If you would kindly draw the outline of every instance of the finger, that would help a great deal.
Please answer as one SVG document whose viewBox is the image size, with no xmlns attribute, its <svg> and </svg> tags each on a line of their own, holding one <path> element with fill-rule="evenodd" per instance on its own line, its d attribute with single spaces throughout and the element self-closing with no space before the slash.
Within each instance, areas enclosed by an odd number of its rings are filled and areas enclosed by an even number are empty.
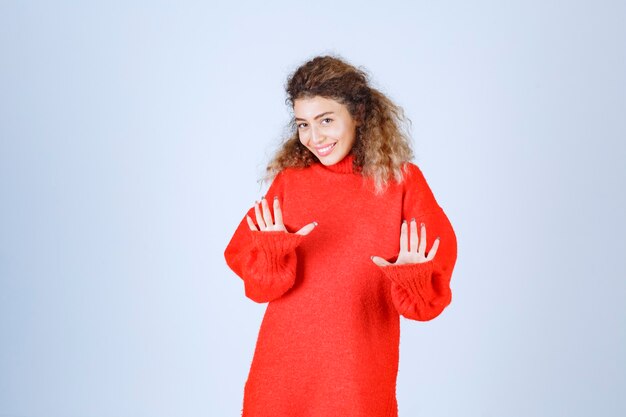
<svg viewBox="0 0 626 417">
<path fill-rule="evenodd" d="M 426 246 L 426 230 L 425 225 L 422 221 L 421 226 L 421 232 L 419 246 L 418 250 L 420 254 L 421 253 L 425 254 Z"/>
<path fill-rule="evenodd" d="M 252 220 L 249 215 L 246 215 L 247 222 L 251 230 L 255 231 L 259 231 L 258 230 L 256 226 Z"/>
<path fill-rule="evenodd" d="M 371 259 L 376 265 L 381 266 L 387 266 L 392 264 L 383 258 L 376 256 L 371 256 Z"/>
<path fill-rule="evenodd" d="M 260 210 L 258 201 L 255 201 L 255 215 L 257 223 L 259 226 L 260 230 L 264 230 L 266 227 L 266 225 L 263 219 L 263 217 Z"/>
<path fill-rule="evenodd" d="M 433 245 L 431 249 L 428 254 L 427 258 L 425 259 L 429 260 L 432 260 L 436 254 L 438 247 L 439 247 L 440 239 L 438 236 L 435 240 Z"/>
<path fill-rule="evenodd" d="M 403 252 L 407 252 L 408 250 L 408 237 L 407 228 L 408 228 L 406 220 L 404 220 L 401 226 L 400 243 L 400 251 Z"/>
<path fill-rule="evenodd" d="M 279 202 L 278 197 L 274 197 L 274 206 L 275 224 L 278 225 L 283 225 L 283 220 L 282 213 Z"/>
<path fill-rule="evenodd" d="M 409 252 L 417 252 L 418 242 L 417 227 L 417 223 L 415 219 L 416 218 L 412 218 L 410 226 L 410 235 Z"/>
<path fill-rule="evenodd" d="M 269 207 L 268 203 L 265 197 L 263 197 L 262 200 L 262 205 L 265 222 L 268 227 L 274 225 L 271 213 Z"/>
<path fill-rule="evenodd" d="M 318 224 L 317 222 L 313 222 L 306 225 L 296 232 L 296 234 L 304 235 L 308 235 Z"/>
</svg>

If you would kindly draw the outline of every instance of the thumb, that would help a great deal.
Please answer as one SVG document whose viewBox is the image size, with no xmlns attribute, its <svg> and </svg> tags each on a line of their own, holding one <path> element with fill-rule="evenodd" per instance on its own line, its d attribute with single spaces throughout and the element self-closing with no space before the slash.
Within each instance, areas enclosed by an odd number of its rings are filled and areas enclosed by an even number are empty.
<svg viewBox="0 0 626 417">
<path fill-rule="evenodd" d="M 376 256 L 371 256 L 372 261 L 377 265 L 383 267 L 381 266 L 386 266 L 391 265 L 391 263 L 380 257 Z"/>
<path fill-rule="evenodd" d="M 306 225 L 296 232 L 296 234 L 304 235 L 308 235 L 318 224 L 318 223 L 314 221 L 315 222 L 310 223 Z"/>
</svg>

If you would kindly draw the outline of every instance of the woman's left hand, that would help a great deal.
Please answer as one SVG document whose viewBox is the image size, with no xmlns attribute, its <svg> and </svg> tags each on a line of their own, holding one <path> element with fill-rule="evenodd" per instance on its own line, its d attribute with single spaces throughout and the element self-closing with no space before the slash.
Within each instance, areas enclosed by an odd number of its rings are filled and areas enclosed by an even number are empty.
<svg viewBox="0 0 626 417">
<path fill-rule="evenodd" d="M 407 231 L 407 221 L 403 221 L 401 228 L 400 241 L 400 251 L 397 259 L 395 263 L 391 263 L 381 257 L 373 256 L 371 258 L 376 265 L 383 266 L 420 263 L 429 261 L 433 259 L 439 246 L 440 238 L 436 238 L 431 249 L 426 257 L 426 231 L 424 223 L 421 223 L 421 234 L 418 242 L 417 227 L 415 218 L 411 219 L 410 243 L 409 247 L 409 237 Z"/>
</svg>

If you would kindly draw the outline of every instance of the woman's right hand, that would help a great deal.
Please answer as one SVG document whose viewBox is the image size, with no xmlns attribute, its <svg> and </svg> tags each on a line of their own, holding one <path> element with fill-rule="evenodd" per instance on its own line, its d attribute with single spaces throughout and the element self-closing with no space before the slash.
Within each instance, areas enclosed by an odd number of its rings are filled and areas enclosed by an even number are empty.
<svg viewBox="0 0 626 417">
<path fill-rule="evenodd" d="M 274 207 L 275 221 L 272 220 L 272 216 L 266 199 L 263 196 L 262 201 L 262 214 L 258 202 L 255 201 L 255 212 L 257 223 L 260 225 L 258 229 L 248 214 L 246 216 L 249 227 L 253 231 L 282 231 L 290 233 L 286 228 L 283 222 L 282 214 L 279 202 L 277 197 L 274 198 Z M 317 222 L 313 222 L 304 226 L 295 233 L 302 235 L 307 235 L 317 226 Z"/>
</svg>

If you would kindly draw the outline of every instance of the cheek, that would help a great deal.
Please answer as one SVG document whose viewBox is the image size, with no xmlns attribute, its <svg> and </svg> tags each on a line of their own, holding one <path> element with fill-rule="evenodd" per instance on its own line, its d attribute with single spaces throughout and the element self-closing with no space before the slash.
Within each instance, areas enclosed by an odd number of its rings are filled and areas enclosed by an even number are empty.
<svg viewBox="0 0 626 417">
<path fill-rule="evenodd" d="M 336 135 L 345 141 L 349 141 L 351 139 L 352 135 L 351 130 L 349 129 L 345 126 L 341 126 L 341 127 L 337 129 Z"/>
<path fill-rule="evenodd" d="M 335 139 L 343 139 L 346 137 L 345 133 L 347 132 L 343 126 L 335 125 L 331 127 L 329 127 L 325 130 L 325 134 L 330 138 Z"/>
</svg>

